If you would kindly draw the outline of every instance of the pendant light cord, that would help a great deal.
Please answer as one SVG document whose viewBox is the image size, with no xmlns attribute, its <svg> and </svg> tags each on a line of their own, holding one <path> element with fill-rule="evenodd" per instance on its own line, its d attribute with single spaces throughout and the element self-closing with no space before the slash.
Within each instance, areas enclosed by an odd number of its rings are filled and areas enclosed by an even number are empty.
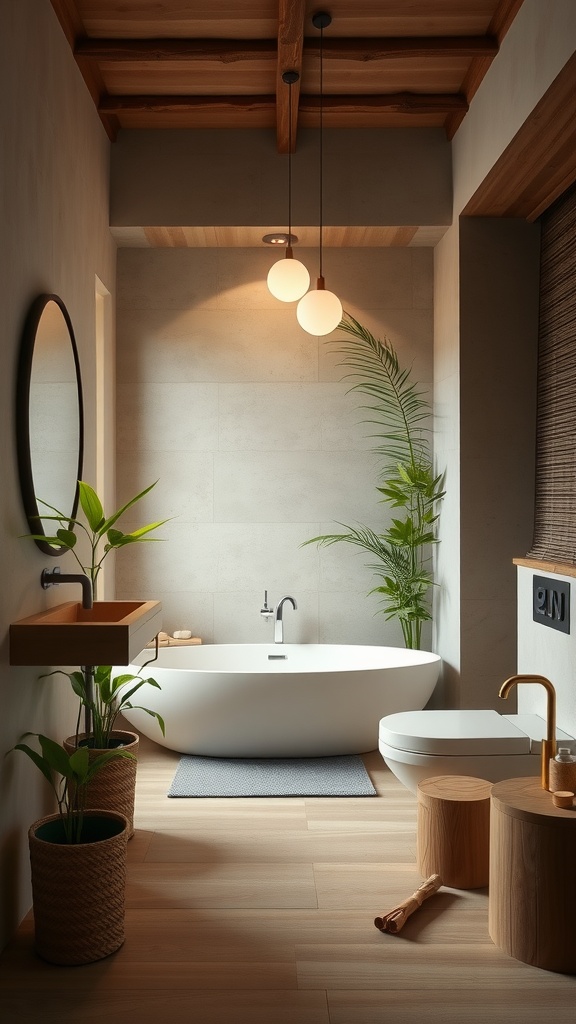
<svg viewBox="0 0 576 1024">
<path fill-rule="evenodd" d="M 288 235 L 286 251 L 286 257 L 292 258 L 293 254 L 292 249 L 292 215 L 291 211 L 292 207 L 292 86 L 299 78 L 299 73 L 293 70 L 283 72 L 282 77 L 283 82 L 289 86 L 288 107 L 289 124 L 288 137 L 289 146 L 288 153 Z"/>
<path fill-rule="evenodd" d="M 292 233 L 291 226 L 292 186 L 292 81 L 289 81 L 289 144 L 288 177 L 288 250 L 291 254 L 291 237 Z"/>
<path fill-rule="evenodd" d="M 320 138 L 319 167 L 319 278 L 323 279 L 323 23 L 320 26 L 320 99 L 319 116 Z"/>
</svg>

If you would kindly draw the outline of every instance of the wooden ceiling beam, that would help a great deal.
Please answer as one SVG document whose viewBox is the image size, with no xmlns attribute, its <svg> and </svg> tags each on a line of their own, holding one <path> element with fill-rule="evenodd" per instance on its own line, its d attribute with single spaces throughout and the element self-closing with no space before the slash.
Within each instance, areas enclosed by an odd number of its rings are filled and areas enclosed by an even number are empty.
<svg viewBox="0 0 576 1024">
<path fill-rule="evenodd" d="M 498 42 L 492 35 L 476 37 L 394 37 L 372 38 L 323 38 L 323 58 L 328 61 L 333 59 L 367 62 L 411 58 L 431 58 L 438 57 L 459 59 L 486 56 L 494 57 L 498 52 Z M 306 56 L 319 55 L 320 45 L 318 40 L 304 40 L 304 52 Z"/>
<path fill-rule="evenodd" d="M 576 179 L 576 54 L 567 62 L 472 196 L 462 212 L 466 216 L 521 217 L 534 222 Z"/>
<path fill-rule="evenodd" d="M 276 126 L 277 148 L 279 153 L 288 153 L 291 145 L 292 153 L 296 146 L 302 67 L 306 0 L 279 0 L 279 17 L 277 47 L 276 93 Z M 299 78 L 292 84 L 286 84 L 281 77 L 286 71 L 295 71 Z"/>
<path fill-rule="evenodd" d="M 500 0 L 494 13 L 487 31 L 488 36 L 494 39 L 499 47 L 519 10 L 525 0 Z M 476 54 L 472 59 L 461 88 L 469 104 L 474 96 L 489 68 L 495 54 Z M 459 112 L 450 116 L 447 120 L 445 128 L 448 140 L 451 140 L 455 134 L 464 117 L 465 112 Z"/>
<path fill-rule="evenodd" d="M 106 115 L 120 115 L 123 111 L 156 113 L 171 112 L 192 112 L 227 109 L 231 111 L 275 110 L 276 98 L 270 95 L 252 96 L 157 96 L 109 95 L 100 100 L 99 111 Z M 428 94 L 397 93 L 389 94 L 358 96 L 323 96 L 323 113 L 386 112 L 398 112 L 416 115 L 434 113 L 447 114 L 467 108 L 466 98 L 459 94 Z M 320 100 L 318 96 L 300 95 L 300 113 L 319 112 Z"/>
<path fill-rule="evenodd" d="M 70 46 L 74 49 L 75 41 L 79 36 L 84 34 L 84 28 L 74 0 L 51 0 L 51 4 L 57 17 Z"/>
<path fill-rule="evenodd" d="M 402 92 L 398 93 L 371 95 L 348 95 L 340 96 L 323 94 L 322 106 L 324 114 L 367 112 L 383 113 L 388 112 L 397 112 L 415 115 L 433 113 L 448 114 L 457 110 L 468 109 L 465 97 L 460 94 L 421 94 Z M 317 96 L 301 96 L 300 105 L 300 113 L 319 111 L 321 99 Z"/>
<path fill-rule="evenodd" d="M 172 62 L 211 61 L 223 64 L 260 59 L 277 59 L 277 40 L 233 40 L 164 38 L 148 39 L 105 39 L 83 38 L 78 40 L 75 49 L 75 55 L 101 62 L 132 64 Z"/>
<path fill-rule="evenodd" d="M 256 110 L 275 111 L 275 97 L 271 95 L 216 96 L 193 96 L 147 95 L 107 95 L 101 99 L 99 106 L 100 113 L 106 115 L 127 112 L 157 113 L 178 112 L 220 111 L 224 110 L 235 111 L 250 111 Z"/>
<path fill-rule="evenodd" d="M 278 40 L 150 39 L 106 39 L 78 38 L 74 50 L 76 56 L 99 62 L 133 64 L 170 62 L 213 61 L 220 64 L 278 58 L 280 73 L 285 70 L 301 70 L 303 53 L 307 56 L 319 56 L 319 41 L 303 39 L 305 0 L 280 0 L 280 17 Z M 323 55 L 325 60 L 347 60 L 365 63 L 406 58 L 442 57 L 460 59 L 465 58 L 494 57 L 498 51 L 498 42 L 494 36 L 479 37 L 369 38 L 323 39 Z"/>
<path fill-rule="evenodd" d="M 84 27 L 76 6 L 75 0 L 51 0 L 53 8 L 72 51 L 75 51 L 77 42 L 84 32 Z M 99 68 L 96 62 L 89 60 L 77 60 L 77 64 L 95 105 L 97 107 L 105 91 Z M 111 141 L 115 140 L 119 126 L 116 118 L 112 116 L 107 117 L 100 114 L 101 120 L 106 132 Z"/>
</svg>

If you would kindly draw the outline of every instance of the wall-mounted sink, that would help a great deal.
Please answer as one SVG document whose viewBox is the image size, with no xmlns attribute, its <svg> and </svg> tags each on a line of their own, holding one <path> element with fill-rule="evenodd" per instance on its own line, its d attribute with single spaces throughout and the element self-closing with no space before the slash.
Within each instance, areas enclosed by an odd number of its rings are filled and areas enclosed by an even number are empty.
<svg viewBox="0 0 576 1024">
<path fill-rule="evenodd" d="M 85 609 L 79 602 L 68 602 L 10 624 L 10 665 L 128 665 L 132 660 L 162 628 L 161 601 L 95 601 L 92 609 Z"/>
</svg>

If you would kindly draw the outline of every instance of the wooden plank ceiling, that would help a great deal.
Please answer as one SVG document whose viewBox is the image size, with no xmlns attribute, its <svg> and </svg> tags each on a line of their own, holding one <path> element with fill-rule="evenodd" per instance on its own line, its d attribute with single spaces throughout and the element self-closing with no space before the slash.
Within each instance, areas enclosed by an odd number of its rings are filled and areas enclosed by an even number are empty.
<svg viewBox="0 0 576 1024">
<path fill-rule="evenodd" d="M 317 0 L 127 0 L 51 0 L 111 140 L 120 128 L 276 128 L 278 151 L 287 152 L 289 141 L 289 88 L 282 80 L 282 72 L 295 69 L 301 77 L 292 88 L 292 143 L 296 149 L 298 128 L 318 126 L 319 108 L 320 32 L 312 24 L 312 15 L 321 8 L 329 12 L 333 21 L 323 32 L 323 123 L 326 128 L 443 127 L 452 138 L 523 0 L 330 0 L 325 4 Z"/>
<path fill-rule="evenodd" d="M 441 128 L 452 138 L 524 0 L 326 0 L 217 0 L 50 0 L 109 136 L 114 141 L 120 129 L 207 128 L 232 129 L 273 128 L 279 153 L 297 150 L 299 128 L 318 128 L 320 104 L 320 31 L 313 26 L 312 15 L 323 9 L 333 18 L 322 37 L 323 68 L 322 113 L 325 128 Z M 112 228 L 120 246 L 257 246 L 273 225 L 256 228 L 171 226 Z M 447 227 L 416 226 L 326 226 L 324 245 L 435 245 Z M 309 229 L 294 227 L 303 245 L 316 243 Z M 281 79 L 284 71 L 297 71 L 299 78 L 291 88 Z"/>
</svg>

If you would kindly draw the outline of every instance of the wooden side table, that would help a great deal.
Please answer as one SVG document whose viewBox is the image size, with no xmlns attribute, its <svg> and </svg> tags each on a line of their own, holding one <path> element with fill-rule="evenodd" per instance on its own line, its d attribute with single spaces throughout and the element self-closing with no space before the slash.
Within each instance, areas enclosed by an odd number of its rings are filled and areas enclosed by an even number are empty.
<svg viewBox="0 0 576 1024">
<path fill-rule="evenodd" d="M 576 974 L 576 945 L 574 938 L 576 915 L 576 810 L 554 807 L 551 793 L 542 789 L 535 778 L 519 778 L 495 784 L 492 791 L 490 852 L 489 932 L 495 944 L 518 960 L 547 970 Z"/>
<path fill-rule="evenodd" d="M 438 873 L 444 885 L 466 889 L 480 888 L 488 885 L 489 871 L 489 835 L 491 783 L 474 777 L 445 775 L 427 779 L 418 784 L 417 860 L 418 870 L 425 877 Z"/>
</svg>

